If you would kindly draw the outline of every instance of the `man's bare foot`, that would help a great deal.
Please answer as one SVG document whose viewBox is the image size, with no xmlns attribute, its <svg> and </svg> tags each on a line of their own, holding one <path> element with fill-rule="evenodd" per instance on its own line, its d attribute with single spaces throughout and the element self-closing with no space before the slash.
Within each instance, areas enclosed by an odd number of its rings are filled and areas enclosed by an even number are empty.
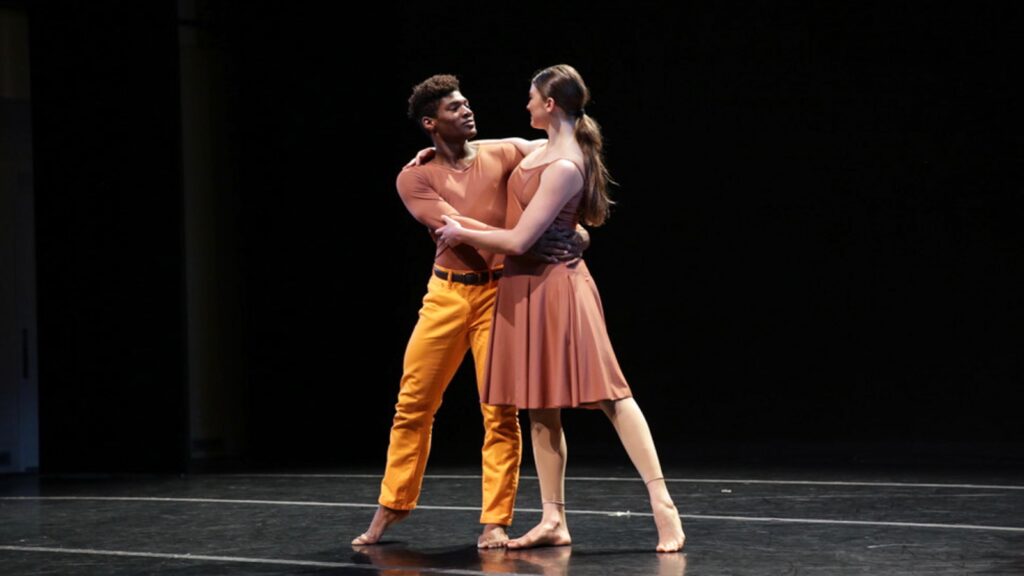
<svg viewBox="0 0 1024 576">
<path fill-rule="evenodd" d="M 652 510 L 659 536 L 659 541 L 656 548 L 656 552 L 676 552 L 682 549 L 686 541 L 678 511 L 670 499 L 668 502 L 662 502 L 652 503 Z"/>
<path fill-rule="evenodd" d="M 384 533 L 390 526 L 403 520 L 409 515 L 410 511 L 392 509 L 382 506 L 378 506 L 370 525 L 366 532 L 352 540 L 352 545 L 366 545 L 378 543 Z"/>
<path fill-rule="evenodd" d="M 497 524 L 486 524 L 478 540 L 477 547 L 481 549 L 504 548 L 508 542 L 509 538 L 504 526 Z"/>
<path fill-rule="evenodd" d="M 507 546 L 511 550 L 530 548 L 544 546 L 563 546 L 571 544 L 571 538 L 567 529 L 564 524 L 558 521 L 551 520 L 547 521 L 543 521 L 523 536 L 508 541 Z"/>
</svg>

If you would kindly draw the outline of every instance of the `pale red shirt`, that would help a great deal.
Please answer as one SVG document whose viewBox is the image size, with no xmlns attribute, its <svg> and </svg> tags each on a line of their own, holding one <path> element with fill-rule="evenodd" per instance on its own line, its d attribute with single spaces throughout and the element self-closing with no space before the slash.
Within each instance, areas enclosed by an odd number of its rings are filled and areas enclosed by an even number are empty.
<svg viewBox="0 0 1024 576">
<path fill-rule="evenodd" d="M 507 178 L 523 157 L 513 145 L 501 143 L 477 145 L 477 155 L 469 166 L 459 171 L 435 162 L 403 170 L 399 175 L 396 183 L 400 197 L 411 214 L 426 227 L 436 244 L 435 229 L 443 225 L 441 216 L 456 214 L 466 216 L 495 227 L 506 228 L 507 201 Z M 454 248 L 438 248 L 435 255 L 436 265 L 457 270 L 485 270 L 500 266 L 504 259 L 499 255 L 463 244 Z"/>
</svg>

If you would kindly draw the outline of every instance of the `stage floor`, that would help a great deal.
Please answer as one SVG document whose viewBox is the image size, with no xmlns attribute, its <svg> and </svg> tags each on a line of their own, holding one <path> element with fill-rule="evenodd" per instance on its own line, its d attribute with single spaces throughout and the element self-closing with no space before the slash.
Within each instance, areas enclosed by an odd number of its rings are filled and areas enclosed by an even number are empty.
<svg viewBox="0 0 1024 576">
<path fill-rule="evenodd" d="M 359 470 L 305 473 L 203 474 L 179 476 L 0 476 L 0 575 L 271 574 L 433 575 L 540 574 L 697 576 L 723 574 L 1024 575 L 1024 477 L 1017 472 L 840 471 L 835 469 L 693 468 L 672 471 L 670 489 L 683 516 L 688 541 L 682 554 L 655 554 L 656 532 L 647 507 L 644 486 L 627 468 L 571 468 L 566 490 L 573 546 L 522 551 L 479 551 L 475 548 L 480 492 L 480 478 L 472 469 L 430 467 L 419 507 L 406 521 L 392 528 L 381 545 L 355 548 L 347 543 L 367 526 L 374 509 L 381 471 Z M 538 483 L 530 470 L 524 469 L 513 536 L 523 533 L 539 519 Z"/>
</svg>

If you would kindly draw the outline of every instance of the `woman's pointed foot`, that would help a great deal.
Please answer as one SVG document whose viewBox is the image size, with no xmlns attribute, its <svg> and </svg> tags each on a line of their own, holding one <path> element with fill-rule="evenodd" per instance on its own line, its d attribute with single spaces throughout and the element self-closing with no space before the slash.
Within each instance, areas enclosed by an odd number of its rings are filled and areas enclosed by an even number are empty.
<svg viewBox="0 0 1024 576">
<path fill-rule="evenodd" d="M 656 548 L 656 552 L 678 552 L 683 548 L 685 541 L 685 536 L 677 509 L 671 501 L 652 504 L 652 509 L 659 537 L 659 541 Z"/>
</svg>

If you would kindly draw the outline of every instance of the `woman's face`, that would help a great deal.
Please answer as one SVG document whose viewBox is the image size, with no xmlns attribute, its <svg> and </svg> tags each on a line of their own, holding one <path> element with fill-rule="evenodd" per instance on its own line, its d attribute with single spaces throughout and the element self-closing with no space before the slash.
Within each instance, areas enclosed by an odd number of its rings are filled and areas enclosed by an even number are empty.
<svg viewBox="0 0 1024 576">
<path fill-rule="evenodd" d="M 548 124 L 550 114 L 546 108 L 546 103 L 547 99 L 543 97 L 535 85 L 531 84 L 527 109 L 530 113 L 531 119 L 531 127 L 539 129 L 544 129 Z"/>
</svg>

